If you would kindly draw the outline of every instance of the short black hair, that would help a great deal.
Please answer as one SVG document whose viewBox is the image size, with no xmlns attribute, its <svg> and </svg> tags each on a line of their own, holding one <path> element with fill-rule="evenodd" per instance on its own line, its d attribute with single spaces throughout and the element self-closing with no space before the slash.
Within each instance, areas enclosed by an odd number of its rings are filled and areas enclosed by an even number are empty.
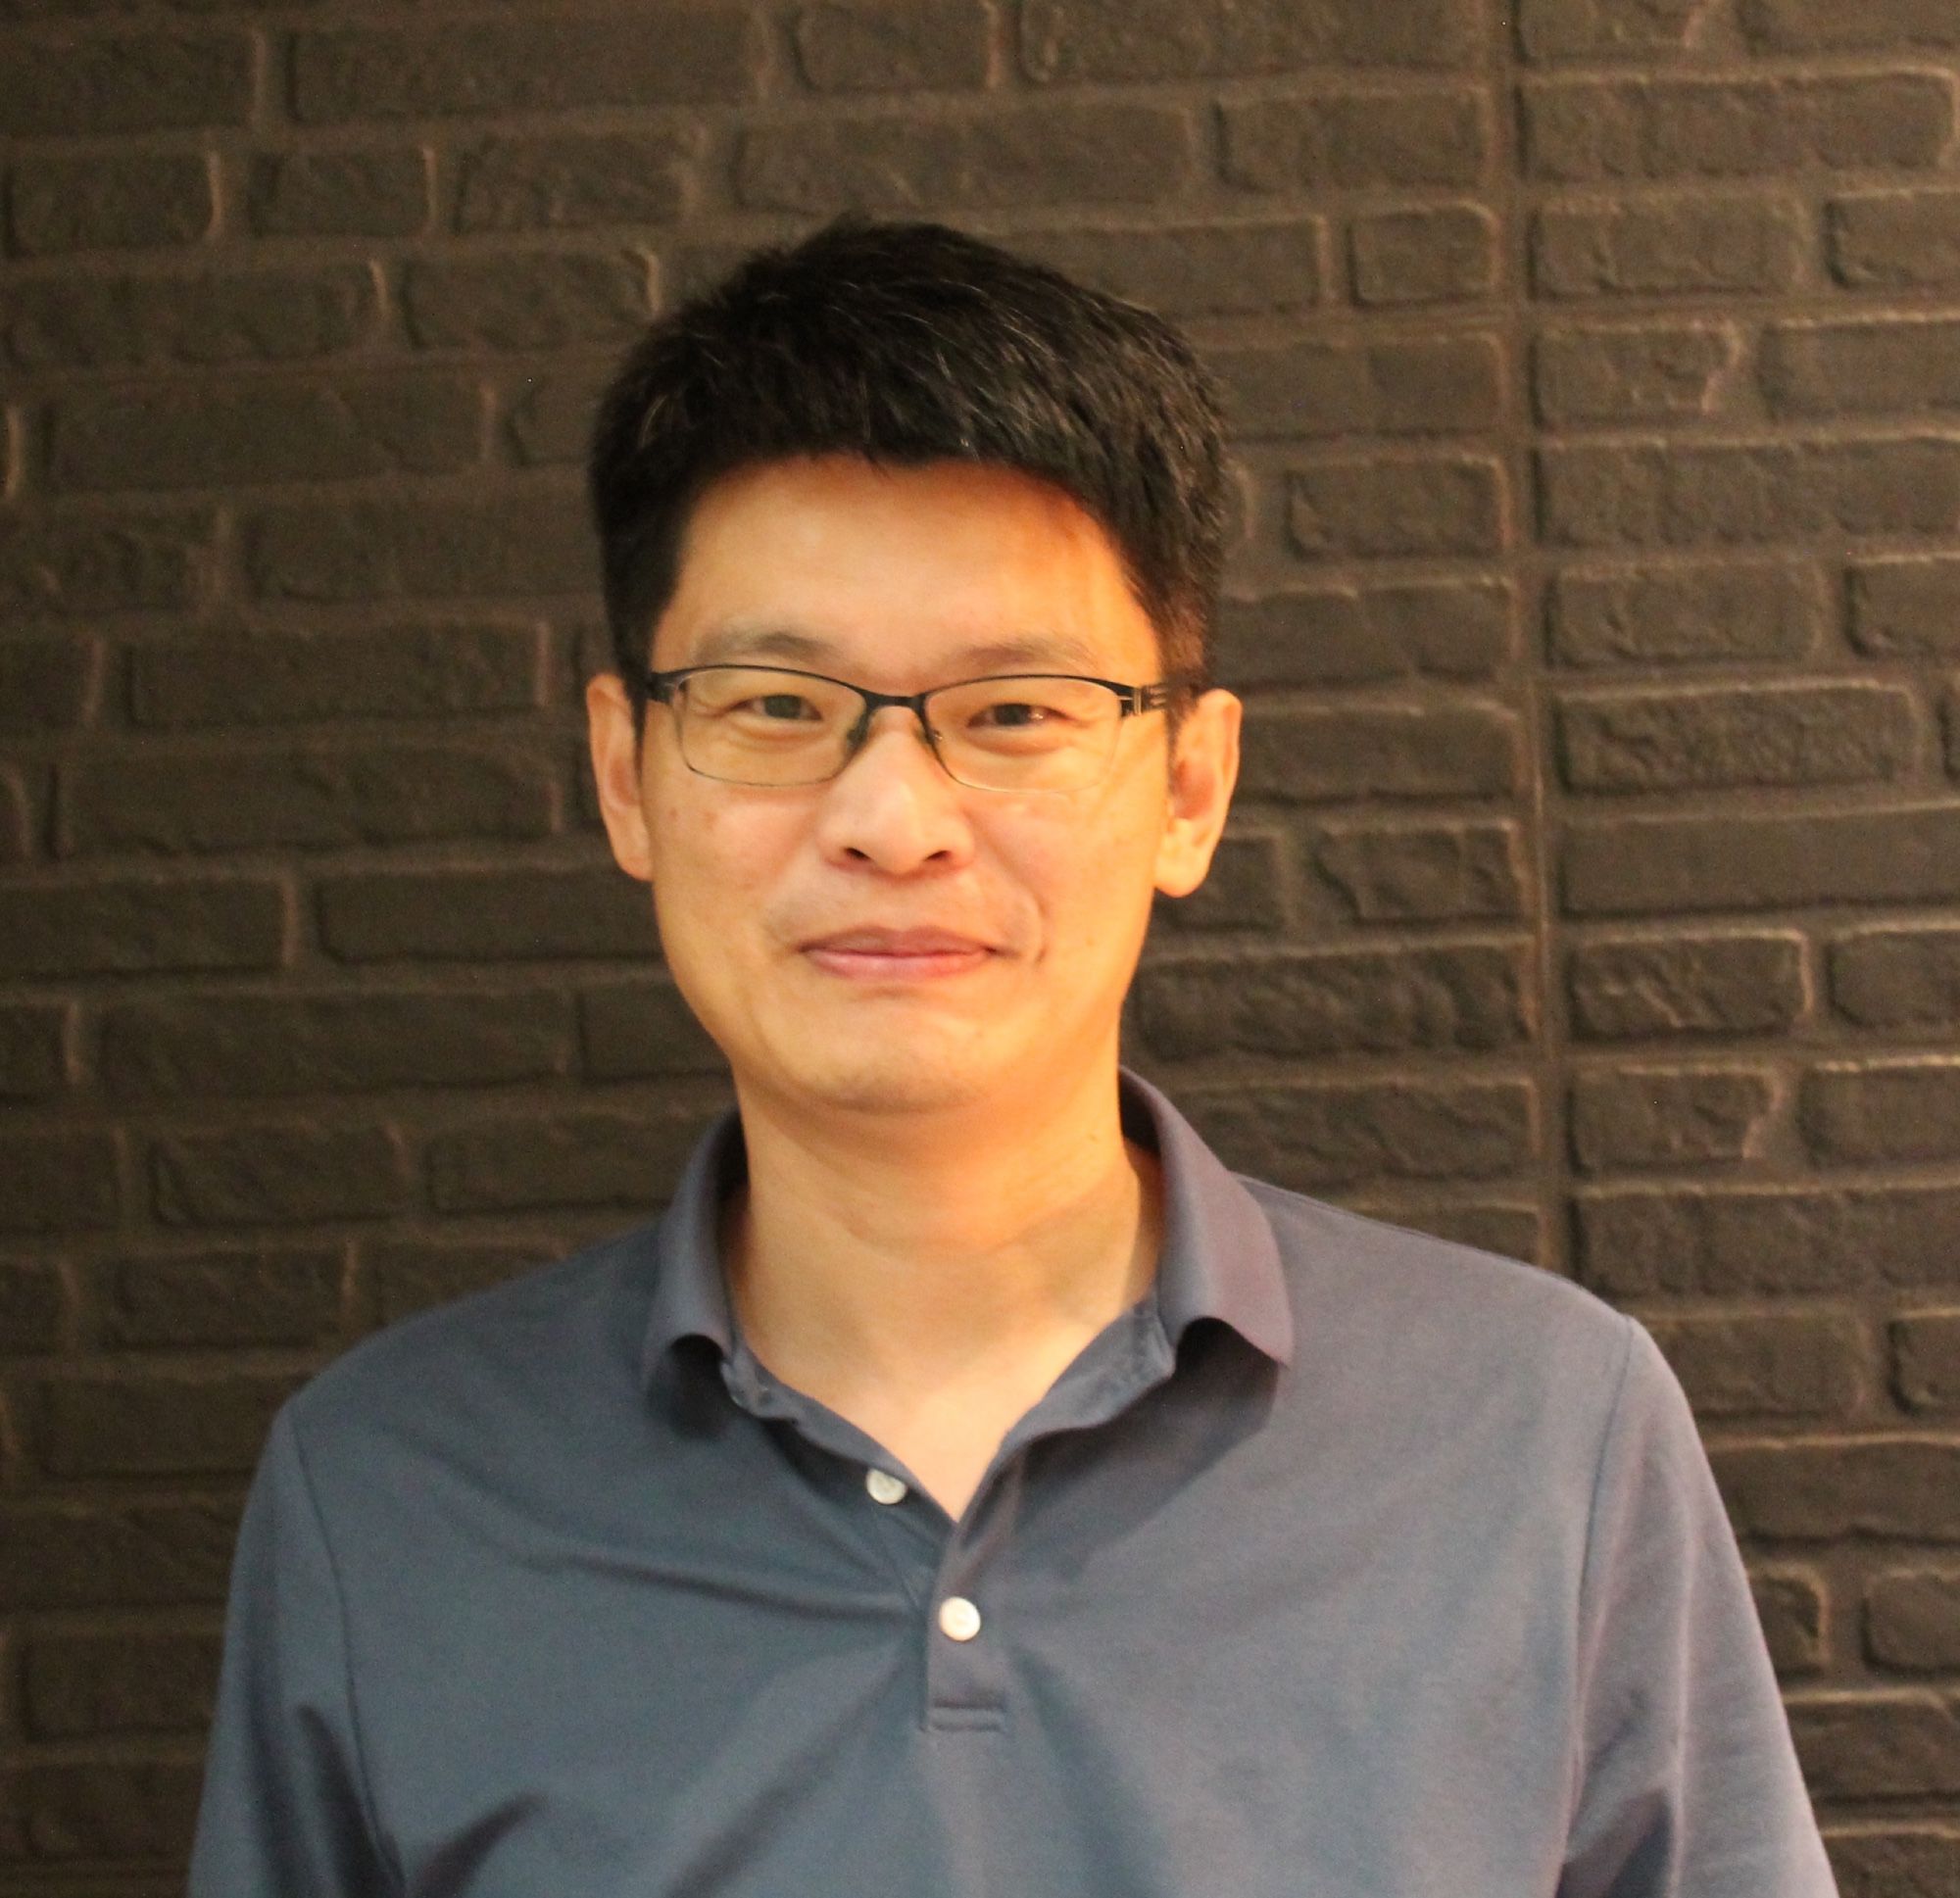
<svg viewBox="0 0 1960 1898">
<path fill-rule="evenodd" d="M 942 223 L 873 221 L 843 217 L 796 244 L 754 252 L 722 281 L 657 319 L 621 362 L 596 412 L 587 481 L 602 549 L 604 598 L 616 663 L 640 715 L 652 632 L 676 587 L 681 541 L 692 506 L 713 480 L 746 465 L 808 456 L 847 455 L 897 466 L 957 460 L 1013 468 L 1065 491 L 1108 532 L 1156 634 L 1163 674 L 1202 688 L 1208 681 L 1226 521 L 1223 433 L 1218 389 L 1184 338 L 1158 316 Z"/>
</svg>

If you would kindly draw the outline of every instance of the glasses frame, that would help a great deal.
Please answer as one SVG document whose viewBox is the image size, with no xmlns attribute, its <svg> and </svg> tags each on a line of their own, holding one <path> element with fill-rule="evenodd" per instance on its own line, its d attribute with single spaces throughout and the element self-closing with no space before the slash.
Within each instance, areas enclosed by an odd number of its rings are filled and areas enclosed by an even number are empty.
<svg viewBox="0 0 1960 1898">
<path fill-rule="evenodd" d="M 763 789 L 796 789 L 834 781 L 849 766 L 865 742 L 873 715 L 884 706 L 904 706 L 915 713 L 924 744 L 951 780 L 974 791 L 1002 791 L 1003 787 L 972 785 L 956 775 L 939 749 L 939 738 L 927 715 L 927 703 L 937 695 L 962 687 L 999 680 L 1047 679 L 1092 684 L 1108 690 L 1118 702 L 1120 718 L 1167 708 L 1176 693 L 1199 685 L 1199 680 L 1183 674 L 1145 684 L 1133 684 L 1086 675 L 1048 671 L 1021 671 L 988 674 L 953 681 L 909 695 L 878 692 L 834 675 L 760 661 L 726 661 L 663 670 L 648 670 L 641 676 L 651 701 L 668 706 L 674 713 L 676 740 L 682 739 L 681 710 L 675 690 L 696 674 L 722 671 L 764 671 L 835 685 L 857 694 L 864 707 L 847 738 L 844 754 L 836 768 L 821 778 L 775 783 L 718 777 L 692 764 L 681 742 L 682 760 L 692 772 L 712 782 L 741 784 Z M 1003 795 L 1067 795 L 1088 786 L 1017 788 Z"/>
</svg>

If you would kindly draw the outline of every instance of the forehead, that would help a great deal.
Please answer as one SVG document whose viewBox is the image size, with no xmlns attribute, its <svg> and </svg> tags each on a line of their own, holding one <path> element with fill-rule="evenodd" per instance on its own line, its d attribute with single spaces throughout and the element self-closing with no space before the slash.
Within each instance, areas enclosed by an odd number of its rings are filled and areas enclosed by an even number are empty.
<svg viewBox="0 0 1960 1898">
<path fill-rule="evenodd" d="M 677 584 L 655 636 L 656 665 L 669 667 L 733 658 L 769 658 L 821 669 L 857 667 L 856 676 L 1014 668 L 1085 671 L 1127 679 L 1154 676 L 1155 639 L 1111 538 L 1081 506 L 1057 488 L 1012 470 L 956 462 L 888 468 L 847 457 L 766 462 L 712 483 L 696 505 L 681 543 Z"/>
</svg>

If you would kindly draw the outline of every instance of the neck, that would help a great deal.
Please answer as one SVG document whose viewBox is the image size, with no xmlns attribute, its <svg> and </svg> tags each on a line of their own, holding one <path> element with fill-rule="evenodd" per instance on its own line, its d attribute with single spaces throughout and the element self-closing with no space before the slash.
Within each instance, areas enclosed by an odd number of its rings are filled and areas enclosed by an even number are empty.
<svg viewBox="0 0 1960 1898">
<path fill-rule="evenodd" d="M 823 1113 L 740 1093 L 750 1180 L 724 1210 L 722 1245 L 735 1305 L 750 1345 L 777 1376 L 861 1423 L 875 1416 L 889 1430 L 909 1405 L 963 1390 L 984 1415 L 988 1391 L 1008 1426 L 1091 1338 L 1146 1292 L 1154 1274 L 1161 1216 L 1155 1156 L 1122 1138 L 1113 1060 L 1106 1071 L 1051 1098 L 1030 1097 L 949 1115 Z"/>
</svg>

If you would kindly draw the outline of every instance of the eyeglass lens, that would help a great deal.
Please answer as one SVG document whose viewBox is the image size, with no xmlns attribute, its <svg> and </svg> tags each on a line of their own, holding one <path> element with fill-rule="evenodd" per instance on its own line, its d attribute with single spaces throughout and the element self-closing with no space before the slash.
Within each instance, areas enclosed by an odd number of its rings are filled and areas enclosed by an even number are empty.
<svg viewBox="0 0 1960 1898">
<path fill-rule="evenodd" d="M 1061 790 L 1083 787 L 1101 777 L 1113 752 L 1123 706 L 1112 690 L 1087 680 L 1024 675 L 966 682 L 934 690 L 926 705 L 936 748 L 950 776 L 976 789 Z M 842 770 L 865 704 L 853 689 L 841 684 L 769 668 L 716 666 L 684 679 L 675 698 L 683 756 L 696 772 L 730 782 L 776 786 L 820 782 Z"/>
</svg>

